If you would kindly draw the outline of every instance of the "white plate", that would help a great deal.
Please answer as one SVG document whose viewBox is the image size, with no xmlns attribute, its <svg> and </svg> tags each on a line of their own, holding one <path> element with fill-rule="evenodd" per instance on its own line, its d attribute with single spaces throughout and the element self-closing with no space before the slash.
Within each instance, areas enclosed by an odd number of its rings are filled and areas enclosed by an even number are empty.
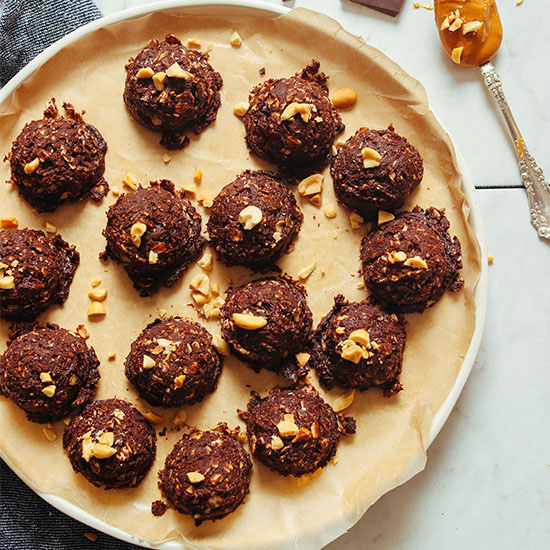
<svg viewBox="0 0 550 550">
<path fill-rule="evenodd" d="M 288 8 L 253 0 L 227 0 L 219 3 L 205 0 L 172 0 L 144 5 L 119 12 L 92 22 L 72 32 L 49 47 L 12 78 L 0 92 L 0 105 L 9 100 L 12 92 L 48 60 L 64 47 L 77 41 L 84 36 L 102 27 L 157 11 L 166 11 L 179 14 L 229 17 L 233 19 L 240 17 L 274 17 L 289 12 Z M 488 275 L 486 246 L 480 210 L 474 185 L 463 157 L 453 142 L 457 159 L 458 166 L 463 178 L 463 190 L 471 210 L 470 223 L 481 247 L 481 273 L 475 292 L 476 314 L 475 329 L 466 355 L 453 387 L 433 419 L 430 429 L 427 444 L 431 444 L 449 416 L 459 396 L 470 373 L 480 345 L 486 316 Z M 62 498 L 52 494 L 37 492 L 39 496 L 57 509 L 92 528 L 131 543 L 160 550 L 175 550 L 183 548 L 177 541 L 169 541 L 159 545 L 151 545 L 98 519 Z M 14 471 L 18 473 L 4 452 L 0 448 L 0 456 Z"/>
</svg>

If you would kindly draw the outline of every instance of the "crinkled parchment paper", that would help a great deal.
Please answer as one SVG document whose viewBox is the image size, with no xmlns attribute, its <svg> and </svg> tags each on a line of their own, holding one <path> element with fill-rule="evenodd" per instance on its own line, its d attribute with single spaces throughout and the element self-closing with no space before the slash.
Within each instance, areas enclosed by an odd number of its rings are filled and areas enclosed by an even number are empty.
<svg viewBox="0 0 550 550">
<path fill-rule="evenodd" d="M 480 251 L 468 223 L 468 211 L 450 140 L 430 112 L 423 87 L 380 53 L 344 31 L 333 19 L 300 8 L 280 18 L 229 21 L 157 13 L 100 29 L 61 50 L 25 82 L 0 108 L 0 154 L 4 156 L 26 121 L 40 117 L 49 97 L 73 103 L 100 130 L 108 144 L 106 178 L 114 188 L 122 189 L 121 180 L 128 171 L 143 184 L 158 178 L 170 178 L 179 186 L 192 180 L 196 166 L 205 174 L 199 189 L 217 192 L 244 169 L 268 167 L 246 150 L 242 121 L 232 113 L 233 105 L 246 99 L 251 88 L 265 78 L 290 76 L 316 57 L 329 77 L 331 91 L 350 86 L 359 92 L 358 105 L 341 113 L 346 124 L 345 139 L 361 126 L 381 128 L 391 124 L 421 151 L 425 167 L 424 181 L 408 200 L 406 209 L 415 205 L 444 207 L 463 248 L 465 288 L 457 294 L 446 293 L 442 300 L 424 313 L 407 315 L 408 338 L 401 380 L 405 390 L 388 400 L 375 388 L 357 395 L 348 413 L 357 418 L 357 434 L 341 442 L 336 461 L 303 487 L 254 461 L 250 494 L 236 512 L 224 519 L 195 527 L 191 519 L 170 510 L 160 519 L 150 515 L 151 501 L 160 498 L 156 474 L 180 433 L 171 429 L 176 410 L 153 409 L 167 419 L 167 435 L 159 438 L 157 461 L 139 488 L 107 491 L 93 487 L 81 476 L 74 474 L 61 446 L 62 422 L 53 426 L 59 437 L 51 443 L 44 437 L 41 426 L 27 421 L 23 413 L 5 398 L 0 398 L 0 451 L 14 469 L 35 491 L 58 495 L 104 521 L 151 543 L 175 539 L 187 548 L 241 549 L 246 548 L 319 548 L 350 528 L 380 496 L 424 468 L 426 439 L 433 416 L 452 387 L 467 350 L 475 324 L 473 292 L 480 270 Z M 0 216 L 17 216 L 20 227 L 43 228 L 46 221 L 53 222 L 64 239 L 76 245 L 82 257 L 66 304 L 48 311 L 39 318 L 71 329 L 85 323 L 102 364 L 98 398 L 128 398 L 143 411 L 152 410 L 127 383 L 122 365 L 131 343 L 145 325 L 157 316 L 157 308 L 196 319 L 188 288 L 190 279 L 202 270 L 195 264 L 178 284 L 150 298 L 140 298 L 120 266 L 98 261 L 105 242 L 101 235 L 107 207 L 116 199 L 111 193 L 99 205 L 87 201 L 63 206 L 55 212 L 38 215 L 3 181 L 9 179 L 9 164 L 0 165 Z M 132 121 L 123 104 L 124 64 L 153 37 L 161 39 L 170 31 L 184 41 L 191 36 L 201 39 L 203 50 L 211 42 L 210 62 L 223 75 L 222 105 L 216 122 L 181 151 L 171 152 L 172 161 L 164 164 L 160 136 Z M 341 291 L 350 301 L 366 298 L 366 291 L 357 289 L 358 251 L 363 229 L 351 230 L 347 211 L 339 206 L 336 219 L 327 220 L 320 209 L 297 197 L 306 218 L 294 250 L 279 263 L 293 277 L 306 265 L 316 260 L 318 266 L 306 283 L 316 323 L 331 308 L 333 295 Z M 231 426 L 241 424 L 235 410 L 246 406 L 250 389 L 262 392 L 284 381 L 270 372 L 255 373 L 232 358 L 227 358 L 217 391 L 202 402 L 187 409 L 189 425 L 207 429 L 224 420 Z M 100 276 L 108 293 L 105 319 L 91 323 L 86 316 L 91 278 Z M 217 262 L 210 276 L 225 290 L 229 277 L 237 285 L 253 277 L 245 269 L 227 269 Z M 326 169 L 322 204 L 335 202 L 330 175 Z M 244 40 L 241 48 L 230 47 L 229 38 L 236 29 Z M 9 326 L 1 324 L 1 344 L 4 349 Z M 344 391 L 336 390 L 324 395 L 331 402 Z M 214 333 L 220 331 L 215 320 L 204 324 Z M 110 351 L 116 352 L 116 361 L 107 360 Z M 198 206 L 206 223 L 208 212 Z M 258 72 L 265 66 L 265 77 Z"/>
</svg>

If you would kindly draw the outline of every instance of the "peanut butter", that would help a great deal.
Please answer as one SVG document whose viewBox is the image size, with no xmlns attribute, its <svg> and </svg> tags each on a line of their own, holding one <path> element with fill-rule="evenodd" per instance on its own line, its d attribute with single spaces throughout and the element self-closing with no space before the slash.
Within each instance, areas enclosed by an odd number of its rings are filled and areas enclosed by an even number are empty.
<svg viewBox="0 0 550 550">
<path fill-rule="evenodd" d="M 475 67 L 487 62 L 496 52 L 500 46 L 502 39 L 502 28 L 495 1 L 491 0 L 435 0 L 435 21 L 439 31 L 440 39 L 447 54 L 452 58 L 454 62 L 464 67 Z"/>
</svg>

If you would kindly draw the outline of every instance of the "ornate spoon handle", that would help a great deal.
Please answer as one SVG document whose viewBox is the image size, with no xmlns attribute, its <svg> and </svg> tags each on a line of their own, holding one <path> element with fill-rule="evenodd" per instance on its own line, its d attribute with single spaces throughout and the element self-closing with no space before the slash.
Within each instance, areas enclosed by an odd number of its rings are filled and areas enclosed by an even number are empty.
<svg viewBox="0 0 550 550">
<path fill-rule="evenodd" d="M 503 91 L 501 80 L 492 63 L 488 62 L 480 66 L 486 87 L 492 92 L 501 111 L 517 151 L 522 183 L 526 190 L 529 202 L 531 223 L 536 229 L 540 237 L 550 239 L 550 185 L 545 179 L 543 172 L 529 152 L 517 126 Z"/>
</svg>

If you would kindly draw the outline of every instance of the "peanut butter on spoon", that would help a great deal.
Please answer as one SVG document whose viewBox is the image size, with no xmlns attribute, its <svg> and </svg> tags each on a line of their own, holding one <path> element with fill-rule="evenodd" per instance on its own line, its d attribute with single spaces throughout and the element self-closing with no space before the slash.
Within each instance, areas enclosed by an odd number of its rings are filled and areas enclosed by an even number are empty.
<svg viewBox="0 0 550 550">
<path fill-rule="evenodd" d="M 495 1 L 491 0 L 435 0 L 434 5 L 435 19 L 439 32 L 439 37 L 446 52 L 454 62 L 464 67 L 474 67 L 479 66 L 488 61 L 499 49 L 502 39 L 502 27 Z"/>
<path fill-rule="evenodd" d="M 480 67 L 484 83 L 493 95 L 500 109 L 517 153 L 522 183 L 526 189 L 530 210 L 531 222 L 540 237 L 550 240 L 550 184 L 545 178 L 543 172 L 529 152 L 506 99 L 500 78 L 490 60 L 499 48 L 502 40 L 502 27 L 496 5 L 495 0 L 434 0 L 435 21 L 439 31 L 439 37 L 446 52 L 457 65 L 464 67 Z"/>
</svg>

